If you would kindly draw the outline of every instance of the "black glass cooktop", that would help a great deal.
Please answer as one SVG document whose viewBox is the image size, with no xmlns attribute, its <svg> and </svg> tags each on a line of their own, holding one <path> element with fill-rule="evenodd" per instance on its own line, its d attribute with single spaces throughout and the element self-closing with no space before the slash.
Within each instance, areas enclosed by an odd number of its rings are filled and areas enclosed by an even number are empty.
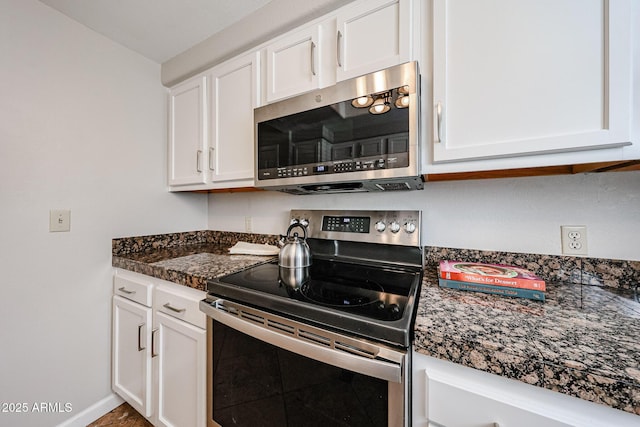
<svg viewBox="0 0 640 427">
<path fill-rule="evenodd" d="M 334 259 L 314 259 L 306 280 L 297 286 L 286 285 L 287 281 L 280 280 L 280 268 L 276 261 L 255 266 L 210 282 L 207 288 L 210 294 L 250 305 L 283 315 L 293 316 L 298 318 L 378 340 L 407 345 L 409 340 L 408 331 L 412 329 L 413 309 L 421 280 L 421 269 L 379 265 L 368 265 L 338 261 Z"/>
</svg>

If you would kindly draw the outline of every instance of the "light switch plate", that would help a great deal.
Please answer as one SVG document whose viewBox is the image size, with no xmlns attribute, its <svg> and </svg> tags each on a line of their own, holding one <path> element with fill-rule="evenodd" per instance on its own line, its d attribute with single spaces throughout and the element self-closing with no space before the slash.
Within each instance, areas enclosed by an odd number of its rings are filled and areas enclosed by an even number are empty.
<svg viewBox="0 0 640 427">
<path fill-rule="evenodd" d="M 70 232 L 70 210 L 50 210 L 50 217 L 49 232 Z"/>
</svg>

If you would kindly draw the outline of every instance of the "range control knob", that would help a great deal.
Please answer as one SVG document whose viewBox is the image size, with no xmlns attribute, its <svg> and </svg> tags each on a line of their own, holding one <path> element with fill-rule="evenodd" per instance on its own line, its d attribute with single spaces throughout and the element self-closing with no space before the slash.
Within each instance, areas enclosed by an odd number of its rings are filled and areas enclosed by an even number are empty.
<svg viewBox="0 0 640 427">
<path fill-rule="evenodd" d="M 386 228 L 386 224 L 381 220 L 380 220 L 375 223 L 375 230 L 379 232 L 383 232 Z"/>
<path fill-rule="evenodd" d="M 408 222 L 404 224 L 404 228 L 406 233 L 410 234 L 416 231 L 416 227 L 415 223 L 411 222 Z"/>
<path fill-rule="evenodd" d="M 397 221 L 392 221 L 390 225 L 390 230 L 392 233 L 396 233 L 400 231 L 401 226 L 400 225 Z"/>
<path fill-rule="evenodd" d="M 309 221 L 307 219 L 303 218 L 304 219 L 300 219 L 299 224 L 305 227 L 307 227 L 309 225 Z"/>
</svg>

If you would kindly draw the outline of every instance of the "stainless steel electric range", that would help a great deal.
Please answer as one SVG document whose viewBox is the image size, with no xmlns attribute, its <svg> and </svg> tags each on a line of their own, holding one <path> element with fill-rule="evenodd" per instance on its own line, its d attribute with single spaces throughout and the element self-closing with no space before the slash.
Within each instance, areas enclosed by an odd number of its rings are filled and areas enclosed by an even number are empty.
<svg viewBox="0 0 640 427">
<path fill-rule="evenodd" d="M 287 280 L 282 280 L 278 260 L 262 263 L 209 282 L 207 299 L 201 302 L 201 310 L 208 315 L 208 426 L 410 426 L 411 341 L 422 276 L 421 215 L 419 211 L 346 211 L 292 210 L 290 221 L 305 227 L 312 262 L 302 281 L 294 286 Z"/>
</svg>

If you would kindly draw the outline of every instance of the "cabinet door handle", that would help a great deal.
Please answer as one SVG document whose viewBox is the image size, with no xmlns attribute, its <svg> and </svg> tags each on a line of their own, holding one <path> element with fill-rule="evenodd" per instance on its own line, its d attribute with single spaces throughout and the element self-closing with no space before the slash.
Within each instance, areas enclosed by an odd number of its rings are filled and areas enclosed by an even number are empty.
<svg viewBox="0 0 640 427">
<path fill-rule="evenodd" d="M 143 347 L 141 343 L 142 343 L 142 329 L 145 325 L 145 323 L 141 323 L 138 327 L 138 350 L 139 352 L 145 350 L 146 347 Z"/>
<path fill-rule="evenodd" d="M 128 295 L 134 294 L 137 292 L 135 291 L 131 291 L 127 290 L 124 286 L 122 288 L 121 286 L 118 290 L 126 294 L 130 294 Z"/>
<path fill-rule="evenodd" d="M 155 351 L 155 335 L 157 331 L 158 333 L 158 328 L 156 328 L 152 330 L 151 339 L 151 356 L 152 358 L 158 356 L 158 355 Z"/>
<path fill-rule="evenodd" d="M 311 54 L 310 58 L 311 70 L 313 76 L 316 76 L 315 61 L 315 54 L 316 44 L 313 42 L 311 42 Z"/>
<path fill-rule="evenodd" d="M 197 162 L 196 169 L 198 173 L 202 172 L 201 164 L 202 150 L 197 150 Z"/>
<path fill-rule="evenodd" d="M 178 313 L 182 313 L 186 311 L 186 309 L 184 308 L 179 309 L 174 307 L 169 304 L 171 303 L 167 303 L 162 306 L 174 312 Z"/>
<path fill-rule="evenodd" d="M 214 165 L 214 152 L 215 148 L 214 147 L 210 147 L 209 150 L 209 158 L 208 160 L 209 168 L 212 172 L 213 171 L 215 170 Z"/>
<path fill-rule="evenodd" d="M 440 101 L 436 104 L 435 112 L 436 114 L 436 142 L 441 143 L 442 141 L 441 126 L 442 128 L 442 105 Z"/>
<path fill-rule="evenodd" d="M 337 31 L 337 43 L 336 47 L 337 59 L 337 63 L 338 67 L 342 67 L 342 63 L 341 58 L 342 54 L 341 51 L 342 39 L 342 35 L 341 31 Z"/>
</svg>

